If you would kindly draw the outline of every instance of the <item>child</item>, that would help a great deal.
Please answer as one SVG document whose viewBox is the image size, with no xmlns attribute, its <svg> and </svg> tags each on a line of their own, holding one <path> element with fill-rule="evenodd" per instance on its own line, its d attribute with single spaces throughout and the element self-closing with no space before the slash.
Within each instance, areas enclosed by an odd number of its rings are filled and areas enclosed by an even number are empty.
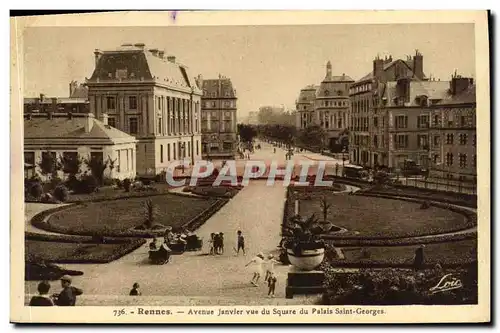
<svg viewBox="0 0 500 333">
<path fill-rule="evenodd" d="M 221 231 L 219 234 L 219 240 L 220 254 L 223 254 L 224 252 L 224 235 Z"/>
<path fill-rule="evenodd" d="M 240 249 L 242 250 L 244 255 L 245 255 L 245 240 L 241 230 L 238 230 L 237 233 L 237 256 L 239 253 Z"/>
<path fill-rule="evenodd" d="M 273 273 L 274 275 L 274 266 L 276 263 L 280 263 L 278 261 L 274 259 L 274 255 L 270 254 L 269 253 L 266 263 L 266 270 L 265 281 L 269 281 L 268 280 Z"/>
<path fill-rule="evenodd" d="M 156 251 L 157 250 L 157 246 L 156 245 L 157 240 L 158 239 L 154 238 L 149 245 L 149 249 L 152 251 Z"/>
<path fill-rule="evenodd" d="M 210 255 L 216 254 L 215 253 L 215 243 L 214 245 L 215 237 L 215 233 L 211 233 L 209 243 L 210 249 L 210 253 L 209 251 Z"/>
<path fill-rule="evenodd" d="M 264 257 L 263 253 L 259 253 L 259 254 L 246 264 L 245 267 L 250 266 L 248 265 L 253 264 L 253 276 L 250 283 L 257 287 L 258 285 L 259 280 L 262 275 L 262 265 L 264 261 Z"/>
<path fill-rule="evenodd" d="M 43 281 L 39 283 L 37 288 L 38 290 L 39 295 L 33 296 L 30 301 L 29 306 L 54 306 L 54 304 L 52 300 L 48 295 L 48 293 L 50 289 L 50 283 L 46 281 Z"/>
<path fill-rule="evenodd" d="M 134 283 L 132 288 L 129 294 L 131 296 L 141 296 L 141 292 L 139 290 L 140 287 L 138 283 Z"/>
<path fill-rule="evenodd" d="M 274 298 L 275 289 L 277 281 L 276 274 L 275 276 L 274 272 L 270 272 L 269 275 L 269 277 L 267 281 L 268 283 L 268 297 L 273 298 Z"/>
</svg>

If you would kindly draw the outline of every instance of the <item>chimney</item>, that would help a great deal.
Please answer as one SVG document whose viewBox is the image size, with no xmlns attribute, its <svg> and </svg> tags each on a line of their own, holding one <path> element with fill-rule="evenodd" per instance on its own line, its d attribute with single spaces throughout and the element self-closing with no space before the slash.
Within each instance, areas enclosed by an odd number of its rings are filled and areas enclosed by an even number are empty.
<svg viewBox="0 0 500 333">
<path fill-rule="evenodd" d="M 94 115 L 91 113 L 87 113 L 85 117 L 85 121 L 84 126 L 85 133 L 90 133 L 91 129 L 92 130 L 94 122 Z"/>
<path fill-rule="evenodd" d="M 144 43 L 137 43 L 133 45 L 135 46 L 135 47 L 140 49 L 144 49 L 145 45 Z"/>
<path fill-rule="evenodd" d="M 158 55 L 159 50 L 155 48 L 153 49 L 148 50 L 155 56 L 159 56 Z"/>
<path fill-rule="evenodd" d="M 98 63 L 100 58 L 102 57 L 103 53 L 100 49 L 95 49 L 94 53 L 95 57 L 95 64 L 97 68 Z"/>
<path fill-rule="evenodd" d="M 167 60 L 170 62 L 175 63 L 176 61 L 176 57 L 174 56 L 167 56 Z"/>
<path fill-rule="evenodd" d="M 423 57 L 421 53 L 420 53 L 417 49 L 415 55 L 413 58 L 413 70 L 414 76 L 418 77 L 416 78 L 422 79 L 424 78 L 423 67 Z"/>
<path fill-rule="evenodd" d="M 164 56 L 165 52 L 163 50 L 159 50 L 158 53 L 158 57 L 162 59 L 164 58 Z"/>
<path fill-rule="evenodd" d="M 459 76 L 455 76 L 454 78 L 453 76 L 451 83 L 450 82 L 451 87 L 451 91 L 452 95 L 455 95 L 460 93 L 467 89 L 471 83 L 472 79 Z"/>
<path fill-rule="evenodd" d="M 102 121 L 104 125 L 108 125 L 108 118 L 109 118 L 107 113 L 102 113 L 101 117 L 101 121 Z"/>
<path fill-rule="evenodd" d="M 384 82 L 383 81 L 384 73 L 384 68 L 383 70 L 384 64 L 384 60 L 378 56 L 374 59 L 373 64 L 373 76 L 380 81 Z"/>
</svg>

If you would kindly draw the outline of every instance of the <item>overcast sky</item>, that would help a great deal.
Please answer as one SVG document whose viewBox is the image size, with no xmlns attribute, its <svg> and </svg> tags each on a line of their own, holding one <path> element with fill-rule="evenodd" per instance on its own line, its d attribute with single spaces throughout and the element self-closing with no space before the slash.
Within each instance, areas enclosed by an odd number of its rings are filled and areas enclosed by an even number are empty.
<svg viewBox="0 0 500 333">
<path fill-rule="evenodd" d="M 391 54 L 394 58 L 405 58 L 417 49 L 424 55 L 424 73 L 446 81 L 455 69 L 464 76 L 475 75 L 474 27 L 470 24 L 412 24 L 408 25 L 343 25 L 202 27 L 86 28 L 78 27 L 50 28 L 28 28 L 24 35 L 24 97 L 33 97 L 45 92 L 47 96 L 67 97 L 70 80 L 84 81 L 85 77 L 90 77 L 94 68 L 94 49 L 114 49 L 124 43 L 145 43 L 146 47 L 164 49 L 166 54 L 176 56 L 178 60 L 188 66 L 192 77 L 201 74 L 205 78 L 216 78 L 219 73 L 232 79 L 238 95 L 238 114 L 242 117 L 264 105 L 284 105 L 288 108 L 293 108 L 300 89 L 308 84 L 319 83 L 324 78 L 326 61 L 331 60 L 334 75 L 346 74 L 357 80 L 372 70 L 372 60 L 378 54 L 382 56 Z"/>
</svg>

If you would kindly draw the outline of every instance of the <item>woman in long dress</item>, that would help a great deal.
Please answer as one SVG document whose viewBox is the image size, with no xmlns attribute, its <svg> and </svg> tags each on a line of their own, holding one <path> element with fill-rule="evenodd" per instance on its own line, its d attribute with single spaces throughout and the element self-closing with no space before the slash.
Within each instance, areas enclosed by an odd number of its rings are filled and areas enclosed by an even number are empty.
<svg viewBox="0 0 500 333">
<path fill-rule="evenodd" d="M 260 278 L 263 274 L 263 267 L 262 267 L 264 263 L 264 254 L 261 252 L 246 264 L 245 267 L 251 265 L 253 274 L 251 281 L 251 285 L 257 286 Z"/>
</svg>

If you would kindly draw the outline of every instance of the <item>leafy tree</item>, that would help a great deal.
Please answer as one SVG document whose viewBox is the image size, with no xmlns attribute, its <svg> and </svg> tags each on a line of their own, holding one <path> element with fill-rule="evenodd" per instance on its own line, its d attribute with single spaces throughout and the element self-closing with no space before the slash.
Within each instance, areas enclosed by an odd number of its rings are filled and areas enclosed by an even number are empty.
<svg viewBox="0 0 500 333">
<path fill-rule="evenodd" d="M 48 151 L 43 153 L 42 152 L 42 157 L 40 162 L 38 164 L 39 167 L 41 172 L 44 176 L 51 177 L 56 177 L 59 166 L 55 152 Z"/>
<path fill-rule="evenodd" d="M 90 170 L 92 175 L 94 176 L 100 186 L 101 185 L 103 184 L 103 177 L 105 169 L 109 166 L 108 165 L 109 161 L 105 161 L 100 157 L 93 155 L 92 154 L 89 158 L 85 159 L 85 163 Z"/>
<path fill-rule="evenodd" d="M 331 204 L 329 204 L 327 199 L 325 198 L 327 197 L 323 197 L 321 200 L 320 204 L 323 215 L 323 221 L 325 222 L 327 221 L 328 213 L 329 210 L 331 206 Z"/>
<path fill-rule="evenodd" d="M 238 133 L 242 142 L 248 142 L 246 143 L 252 142 L 254 138 L 257 134 L 257 131 L 255 127 L 251 125 L 241 124 L 237 124 L 238 129 Z"/>
<path fill-rule="evenodd" d="M 301 131 L 299 136 L 300 140 L 304 145 L 312 147 L 322 147 L 326 138 L 326 133 L 323 128 L 317 125 L 312 125 L 307 127 Z"/>
<path fill-rule="evenodd" d="M 78 155 L 75 155 L 77 156 L 67 154 L 68 155 L 63 154 L 59 156 L 59 169 L 70 176 L 76 176 L 80 171 L 80 167 L 82 163 L 82 159 L 78 157 Z"/>
</svg>

